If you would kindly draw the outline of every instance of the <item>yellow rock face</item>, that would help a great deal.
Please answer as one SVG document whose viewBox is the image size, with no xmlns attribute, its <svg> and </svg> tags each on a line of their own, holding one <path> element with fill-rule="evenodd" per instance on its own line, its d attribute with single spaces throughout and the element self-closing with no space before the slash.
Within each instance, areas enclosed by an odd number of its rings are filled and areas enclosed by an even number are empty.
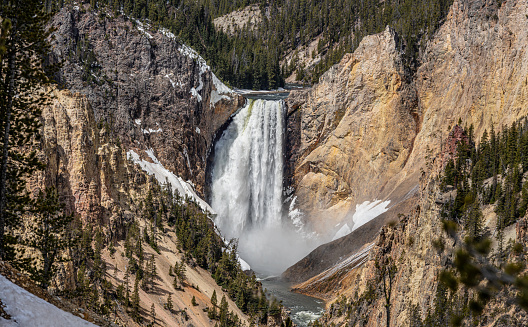
<svg viewBox="0 0 528 327">
<path fill-rule="evenodd" d="M 309 213 L 311 221 L 318 230 L 323 230 L 326 224 L 341 220 L 357 202 L 374 199 L 383 188 L 387 180 L 401 170 L 411 152 L 417 124 L 412 114 L 413 97 L 409 92 L 409 86 L 403 84 L 403 77 L 400 71 L 401 61 L 397 53 L 393 30 L 388 29 L 383 33 L 365 38 L 358 49 L 352 54 L 346 55 L 342 61 L 325 74 L 309 94 L 307 100 L 301 107 L 301 143 L 299 152 L 303 154 L 296 163 L 295 180 L 299 206 Z"/>
<path fill-rule="evenodd" d="M 307 95 L 299 110 L 301 117 L 300 142 L 293 178 L 299 207 L 307 213 L 308 221 L 321 231 L 341 220 L 349 213 L 354 211 L 355 205 L 366 200 L 389 199 L 394 203 L 416 191 L 421 170 L 426 170 L 426 157 L 434 159 L 449 131 L 461 118 L 463 125 L 472 126 L 478 139 L 486 129 L 500 130 L 503 125 L 517 121 L 528 114 L 528 21 L 525 16 L 528 9 L 526 2 L 505 3 L 500 9 L 455 1 L 444 24 L 430 41 L 421 57 L 422 63 L 413 77 L 406 79 L 401 67 L 402 63 L 392 31 L 388 29 L 377 35 L 365 37 L 356 51 L 345 56 L 341 62 L 330 69 Z M 493 12 L 497 13 L 498 20 L 493 17 Z"/>
<path fill-rule="evenodd" d="M 58 188 L 59 194 L 66 204 L 66 210 L 79 216 L 83 221 L 107 225 L 116 219 L 128 207 L 127 202 L 129 198 L 129 166 L 126 159 L 126 153 L 115 140 L 110 140 L 109 129 L 102 124 L 96 124 L 92 110 L 86 97 L 80 94 L 73 94 L 69 91 L 54 91 L 51 105 L 43 109 L 42 117 L 43 123 L 41 151 L 41 159 L 47 166 L 44 172 L 40 173 L 32 183 L 33 187 L 53 186 Z M 130 174 L 132 180 L 135 174 Z"/>
<path fill-rule="evenodd" d="M 372 97 L 362 103 L 358 114 L 351 118 L 349 134 L 357 136 L 348 149 L 340 154 L 330 151 L 331 144 L 341 150 L 346 145 L 330 143 L 338 137 L 324 139 L 302 156 L 302 161 L 317 167 L 322 163 L 332 165 L 326 172 L 338 172 L 337 176 L 318 172 L 327 177 L 315 179 L 297 169 L 298 194 L 308 194 L 308 187 L 319 191 L 319 198 L 333 199 L 338 203 L 357 203 L 366 195 L 380 198 L 387 196 L 393 200 L 413 189 L 420 190 L 412 199 L 415 210 L 401 213 L 408 215 L 394 229 L 386 228 L 379 235 L 366 263 L 355 270 L 334 272 L 338 279 L 323 283 L 315 278 L 300 286 L 300 291 L 334 300 L 339 293 L 351 298 L 365 291 L 366 283 L 376 271 L 375 258 L 391 257 L 397 263 L 398 271 L 394 289 L 398 290 L 391 299 L 391 326 L 409 326 L 412 305 L 416 305 L 424 312 L 433 305 L 438 273 L 445 265 L 432 243 L 442 232 L 437 199 L 442 196 L 434 179 L 439 167 L 435 159 L 450 130 L 461 118 L 463 126 L 473 124 L 477 141 L 485 130 L 499 130 L 504 126 L 523 118 L 528 114 L 528 20 L 528 3 L 519 1 L 506 1 L 499 9 L 482 1 L 455 1 L 444 24 L 430 41 L 421 57 L 422 63 L 410 84 L 416 93 L 416 103 L 408 108 L 411 116 L 416 117 L 415 124 L 400 125 L 396 119 L 398 112 L 396 103 L 403 91 L 381 93 L 372 81 L 363 88 L 370 87 L 385 96 Z M 383 153 L 382 145 L 395 136 L 412 143 L 409 147 L 400 146 L 401 152 L 395 154 L 394 160 L 379 161 L 378 153 Z M 385 312 L 383 299 L 372 303 L 362 326 L 382 326 Z M 349 198 L 340 201 L 326 186 L 331 179 L 347 181 L 350 188 Z M 320 212 L 331 211 L 331 202 L 317 203 Z M 358 59 L 359 63 L 377 56 L 380 51 L 373 47 L 366 59 Z M 361 133 L 356 130 L 362 116 L 363 127 L 369 130 Z M 357 57 L 357 53 L 345 58 L 337 67 L 345 67 L 344 63 L 352 57 Z M 378 108 L 381 113 L 376 116 L 371 108 Z M 355 92 L 349 86 L 341 92 Z M 311 159 L 318 153 L 319 161 Z M 328 159 L 339 154 L 342 158 Z M 306 200 L 305 205 L 310 208 L 311 203 Z M 381 175 L 371 177 L 377 171 Z M 311 219 L 323 219 L 322 215 Z M 454 246 L 448 242 L 447 248 Z"/>
</svg>

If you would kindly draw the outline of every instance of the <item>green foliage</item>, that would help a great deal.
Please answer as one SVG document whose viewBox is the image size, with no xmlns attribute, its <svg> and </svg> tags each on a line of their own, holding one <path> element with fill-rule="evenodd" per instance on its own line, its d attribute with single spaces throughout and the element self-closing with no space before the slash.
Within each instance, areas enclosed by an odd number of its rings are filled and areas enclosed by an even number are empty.
<svg viewBox="0 0 528 327">
<path fill-rule="evenodd" d="M 173 306 L 172 297 L 171 299 L 171 294 L 170 292 L 167 298 L 167 301 L 165 305 L 165 308 L 170 312 L 172 312 Z"/>
<path fill-rule="evenodd" d="M 131 310 L 132 308 L 131 314 L 132 318 L 137 322 L 141 322 L 140 310 L 140 306 L 139 291 L 138 286 L 139 280 L 140 279 L 136 278 L 134 283 L 134 287 L 132 296 L 131 301 Z"/>
<path fill-rule="evenodd" d="M 476 322 L 488 303 L 499 295 L 513 300 L 523 309 L 528 310 L 528 306 L 524 299 L 528 297 L 528 284 L 525 284 L 525 271 L 524 248 L 522 244 L 509 245 L 509 252 L 504 243 L 504 228 L 514 223 L 526 213 L 526 205 L 528 197 L 528 183 L 523 183 L 523 176 L 528 170 L 525 164 L 526 156 L 524 151 L 528 146 L 528 126 L 526 120 L 503 128 L 499 134 L 492 129 L 490 134 L 484 132 L 479 145 L 475 147 L 472 128 L 469 129 L 469 143 L 458 143 L 457 156 L 444 168 L 443 183 L 444 187 L 450 183 L 457 189 L 457 197 L 444 205 L 442 211 L 444 229 L 458 246 L 453 252 L 452 268 L 440 272 L 439 291 L 445 286 L 452 294 L 450 302 L 464 310 L 450 314 L 450 318 L 455 325 L 460 325 L 472 315 Z M 497 251 L 490 256 L 492 241 L 490 232 L 484 227 L 481 206 L 493 203 L 497 214 Z M 466 298 L 455 299 L 455 294 L 467 294 Z"/>
<path fill-rule="evenodd" d="M 151 25 L 164 27 L 176 35 L 178 39 L 192 47 L 208 61 L 216 73 L 230 85 L 243 88 L 263 89 L 276 88 L 284 84 L 284 77 L 296 71 L 298 80 L 315 83 L 323 72 L 339 61 L 345 53 L 355 50 L 363 37 L 383 31 L 388 24 L 400 35 L 399 46 L 404 55 L 405 64 L 411 74 L 416 67 L 419 50 L 438 27 L 447 13 L 452 0 L 407 0 L 401 1 L 387 0 L 380 6 L 379 1 L 325 0 L 309 1 L 301 0 L 255 1 L 172 0 L 168 1 L 156 0 L 147 2 L 143 0 L 91 0 L 90 9 L 110 9 L 118 16 L 121 8 L 126 16 L 141 20 L 148 20 Z M 260 4 L 262 22 L 253 27 L 244 27 L 230 35 L 215 29 L 213 22 L 214 18 L 253 3 Z M 312 56 L 320 55 L 322 59 L 308 72 L 297 56 L 281 67 L 280 62 L 291 52 L 314 41 L 318 37 L 318 45 Z M 51 8 L 59 8 L 63 6 L 62 0 L 54 0 Z M 86 75 L 87 81 L 92 78 L 90 65 Z M 92 62 L 88 56 L 83 62 Z M 105 19 L 105 15 L 101 13 L 101 19 Z"/>
<path fill-rule="evenodd" d="M 30 272 L 32 279 L 40 283 L 43 288 L 47 288 L 57 269 L 56 262 L 61 261 L 62 252 L 67 246 L 67 227 L 73 216 L 64 214 L 63 210 L 63 206 L 59 201 L 57 191 L 53 188 L 48 188 L 44 192 L 40 191 L 34 206 L 31 210 L 34 216 L 24 244 L 33 249 L 38 251 L 40 255 L 37 257 L 29 257 L 29 261 L 25 262 L 21 267 L 27 271 Z"/>
<path fill-rule="evenodd" d="M 0 256 L 5 260 L 11 261 L 15 259 L 13 244 L 20 241 L 20 234 L 14 233 L 20 225 L 22 214 L 31 207 L 32 202 L 26 189 L 26 180 L 36 170 L 43 168 L 33 149 L 38 142 L 40 123 L 39 117 L 43 106 L 49 102 L 48 85 L 55 66 L 46 65 L 45 57 L 49 51 L 49 45 L 47 41 L 49 34 L 45 26 L 50 15 L 43 12 L 41 2 L 36 0 L 4 1 L 0 7 L 0 15 L 3 27 L 0 36 L 0 70 L 1 74 L 0 83 L 0 200 Z M 7 228 L 8 233 L 4 234 Z"/>
</svg>

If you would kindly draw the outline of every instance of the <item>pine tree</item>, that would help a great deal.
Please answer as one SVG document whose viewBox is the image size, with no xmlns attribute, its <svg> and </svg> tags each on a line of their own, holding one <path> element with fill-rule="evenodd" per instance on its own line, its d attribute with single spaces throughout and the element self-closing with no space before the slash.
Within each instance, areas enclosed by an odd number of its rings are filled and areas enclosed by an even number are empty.
<svg viewBox="0 0 528 327">
<path fill-rule="evenodd" d="M 102 281 L 105 275 L 106 271 L 106 264 L 102 257 L 103 239 L 103 235 L 99 227 L 95 236 L 94 261 L 93 266 L 94 264 L 94 278 L 98 281 Z"/>
<path fill-rule="evenodd" d="M 129 269 L 127 266 L 125 273 L 124 281 L 125 287 L 125 306 L 128 307 L 130 306 L 130 302 L 129 285 L 129 280 L 130 272 L 129 274 Z"/>
<path fill-rule="evenodd" d="M 173 306 L 171 295 L 171 294 L 170 292 L 167 298 L 166 307 L 168 311 L 169 309 L 169 312 L 172 312 Z"/>
<path fill-rule="evenodd" d="M 386 317 L 386 326 L 389 327 L 390 325 L 391 293 L 392 295 L 393 282 L 397 272 L 397 268 L 392 259 L 389 257 L 383 262 L 376 260 L 375 264 L 377 269 L 378 277 L 378 282 L 381 283 L 383 296 L 385 301 Z"/>
<path fill-rule="evenodd" d="M 13 249 L 7 249 L 8 243 L 16 242 L 15 234 L 5 235 L 5 226 L 14 231 L 20 222 L 20 214 L 31 202 L 25 187 L 26 179 L 37 169 L 43 168 L 34 151 L 30 149 L 38 142 L 40 123 L 39 119 L 42 106 L 48 103 L 49 99 L 47 87 L 50 83 L 51 70 L 52 66 L 46 65 L 45 59 L 50 49 L 47 39 L 49 33 L 45 27 L 50 16 L 42 10 L 42 6 L 40 0 L 16 0 L 3 3 L 0 7 L 0 16 L 6 24 L 11 23 L 11 28 L 2 31 L 2 44 L 5 40 L 5 54 L 0 62 L 0 124 L 2 133 L 0 139 L 1 148 L 0 161 L 0 257 L 11 260 L 15 257 Z"/>
<path fill-rule="evenodd" d="M 150 312 L 151 322 L 152 326 L 154 326 L 156 318 L 155 307 L 154 303 L 152 303 Z"/>
<path fill-rule="evenodd" d="M 197 306 L 199 304 L 197 304 L 195 296 L 193 295 L 191 302 L 191 303 L 193 306 Z"/>
<path fill-rule="evenodd" d="M 185 265 L 182 260 L 178 263 L 177 261 L 175 264 L 174 274 L 178 279 L 181 284 L 182 285 L 183 285 L 185 280 L 186 280 L 185 269 L 186 271 Z"/>
<path fill-rule="evenodd" d="M 152 290 L 154 287 L 154 281 L 157 276 L 157 272 L 156 268 L 155 259 L 154 255 L 152 253 L 149 263 L 149 269 L 150 287 Z"/>
<path fill-rule="evenodd" d="M 227 326 L 228 318 L 228 303 L 226 298 L 224 294 L 223 296 L 220 304 L 219 315 L 220 325 L 223 326 Z"/>
<path fill-rule="evenodd" d="M 174 289 L 177 290 L 180 288 L 180 283 L 177 275 L 174 275 L 173 284 Z"/>
<path fill-rule="evenodd" d="M 134 288 L 131 301 L 132 312 L 132 316 L 135 321 L 139 323 L 140 316 L 139 314 L 140 306 L 139 291 L 138 286 L 139 279 L 136 277 L 135 279 Z"/>
<path fill-rule="evenodd" d="M 214 319 L 213 320 L 217 318 L 217 297 L 216 290 L 214 290 L 212 296 L 211 295 L 211 300 L 212 308 L 208 311 L 208 315 L 210 319 Z"/>
<path fill-rule="evenodd" d="M 35 258 L 33 262 L 29 265 L 23 267 L 30 272 L 33 279 L 39 282 L 43 288 L 47 288 L 51 279 L 56 271 L 55 264 L 61 252 L 66 249 L 67 245 L 66 228 L 72 219 L 72 215 L 65 215 L 63 212 L 63 206 L 59 201 L 57 191 L 53 188 L 49 188 L 44 192 L 40 191 L 34 207 L 32 211 L 35 215 L 33 223 L 33 227 L 28 234 L 29 238 L 26 244 L 40 253 L 41 258 Z M 40 260 L 43 263 L 39 264 Z"/>
</svg>

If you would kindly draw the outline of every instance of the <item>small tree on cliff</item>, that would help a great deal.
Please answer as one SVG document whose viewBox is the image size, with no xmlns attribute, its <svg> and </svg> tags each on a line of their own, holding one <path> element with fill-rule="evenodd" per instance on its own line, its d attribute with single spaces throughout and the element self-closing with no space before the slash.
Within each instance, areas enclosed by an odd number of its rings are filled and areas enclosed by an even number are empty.
<svg viewBox="0 0 528 327">
<path fill-rule="evenodd" d="M 374 262 L 377 270 L 377 278 L 379 283 L 381 283 L 381 291 L 385 300 L 386 318 L 386 326 L 389 327 L 390 325 L 390 320 L 391 298 L 393 282 L 397 272 L 397 268 L 393 261 L 391 257 L 388 257 L 380 260 L 378 259 Z"/>
</svg>

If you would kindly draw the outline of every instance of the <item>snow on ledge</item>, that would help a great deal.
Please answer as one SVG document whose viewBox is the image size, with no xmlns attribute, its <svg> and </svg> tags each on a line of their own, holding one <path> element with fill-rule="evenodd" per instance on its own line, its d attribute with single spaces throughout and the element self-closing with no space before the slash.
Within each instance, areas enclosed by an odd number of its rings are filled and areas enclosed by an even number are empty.
<svg viewBox="0 0 528 327">
<path fill-rule="evenodd" d="M 231 98 L 225 94 L 234 95 L 234 91 L 232 90 L 219 80 L 215 74 L 211 72 L 214 86 L 214 87 L 211 92 L 210 102 L 211 106 L 217 105 L 215 104 L 223 99 L 229 100 Z"/>
<path fill-rule="evenodd" d="M 29 292 L 8 280 L 5 276 L 0 275 L 0 298 L 5 306 L 5 310 L 12 318 L 7 320 L 0 317 L 0 326 L 10 327 L 21 326 L 60 327 L 81 326 L 96 326 L 68 312 L 64 311 Z"/>
<path fill-rule="evenodd" d="M 249 264 L 237 255 L 238 259 L 238 261 L 240 264 L 241 268 L 243 271 L 247 271 L 251 270 L 251 268 Z"/>
<path fill-rule="evenodd" d="M 236 93 L 228 87 L 218 79 L 216 75 L 212 73 L 211 69 L 207 64 L 205 60 L 194 50 L 186 45 L 182 44 L 179 49 L 180 53 L 192 59 L 197 61 L 200 68 L 199 85 L 197 88 L 191 88 L 191 95 L 196 98 L 200 103 L 202 100 L 202 98 L 198 92 L 202 90 L 203 86 L 203 82 L 202 75 L 210 70 L 212 77 L 214 87 L 211 91 L 210 101 L 210 105 L 213 106 L 218 102 L 224 99 L 230 99 L 229 95 L 233 95 Z"/>
<path fill-rule="evenodd" d="M 390 200 L 385 201 L 381 203 L 381 200 L 375 200 L 373 201 L 366 201 L 360 204 L 357 204 L 355 212 L 352 218 L 352 222 L 343 224 L 342 226 L 336 233 L 332 239 L 332 241 L 342 237 L 349 234 L 363 225 L 380 215 L 388 210 L 388 205 L 390 204 Z"/>
<path fill-rule="evenodd" d="M 171 172 L 163 166 L 155 156 L 153 150 L 151 149 L 145 151 L 147 155 L 151 158 L 153 162 L 151 162 L 141 159 L 138 153 L 132 150 L 127 151 L 127 158 L 137 164 L 146 172 L 150 175 L 154 175 L 157 181 L 161 184 L 168 182 L 171 184 L 174 193 L 178 192 L 179 195 L 183 197 L 188 196 L 196 201 L 201 208 L 203 210 L 214 214 L 214 210 L 202 199 L 196 194 L 190 182 L 186 182 L 181 178 Z"/>
</svg>

